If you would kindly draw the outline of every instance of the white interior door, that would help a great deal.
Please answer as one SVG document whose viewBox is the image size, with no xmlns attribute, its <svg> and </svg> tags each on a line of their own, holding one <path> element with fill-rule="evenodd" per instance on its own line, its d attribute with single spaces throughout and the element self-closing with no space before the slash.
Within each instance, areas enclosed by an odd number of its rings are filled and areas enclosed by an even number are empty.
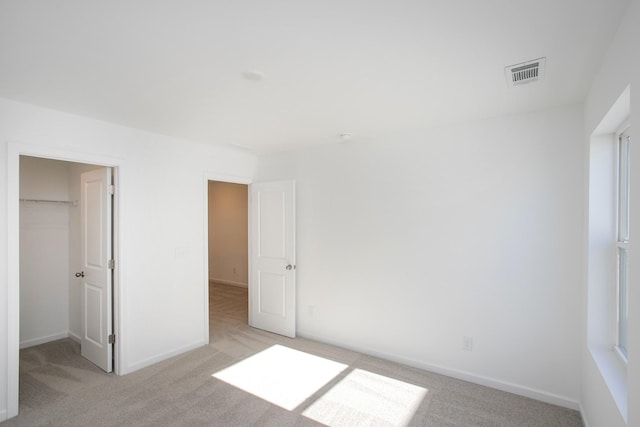
<svg viewBox="0 0 640 427">
<path fill-rule="evenodd" d="M 250 210 L 250 242 L 251 250 L 249 288 L 249 324 L 254 327 L 290 337 L 296 337 L 296 302 L 295 239 L 295 183 L 291 181 L 255 183 L 251 185 Z"/>
<path fill-rule="evenodd" d="M 111 372 L 113 367 L 113 344 L 109 344 L 109 337 L 112 333 L 112 278 L 113 270 L 109 264 L 112 257 L 112 203 L 111 168 L 101 168 L 81 174 L 81 206 L 82 272 L 77 274 L 81 276 L 82 286 L 82 308 L 81 355 L 107 372 Z"/>
</svg>

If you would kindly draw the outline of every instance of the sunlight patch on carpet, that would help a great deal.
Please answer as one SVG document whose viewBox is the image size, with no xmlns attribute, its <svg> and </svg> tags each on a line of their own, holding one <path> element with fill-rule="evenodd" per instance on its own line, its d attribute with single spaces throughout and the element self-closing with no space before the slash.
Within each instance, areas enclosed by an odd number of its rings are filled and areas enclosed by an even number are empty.
<svg viewBox="0 0 640 427">
<path fill-rule="evenodd" d="M 288 410 L 293 410 L 347 368 L 347 365 L 278 345 L 275 345 L 212 375 L 214 377 L 238 388 Z"/>
<path fill-rule="evenodd" d="M 404 426 L 408 425 L 427 393 L 427 389 L 401 381 L 359 369 L 355 369 L 302 413 L 308 418 L 329 426 L 354 426 L 383 425 Z"/>
</svg>

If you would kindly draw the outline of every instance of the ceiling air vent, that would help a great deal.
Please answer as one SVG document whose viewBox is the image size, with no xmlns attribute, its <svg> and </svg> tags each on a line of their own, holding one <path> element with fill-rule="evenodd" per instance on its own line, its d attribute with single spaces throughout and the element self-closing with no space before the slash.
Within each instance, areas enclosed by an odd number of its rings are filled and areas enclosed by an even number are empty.
<svg viewBox="0 0 640 427">
<path fill-rule="evenodd" d="M 545 57 L 505 67 L 505 75 L 509 86 L 516 86 L 536 81 L 542 80 L 544 77 L 544 70 L 546 61 Z"/>
</svg>

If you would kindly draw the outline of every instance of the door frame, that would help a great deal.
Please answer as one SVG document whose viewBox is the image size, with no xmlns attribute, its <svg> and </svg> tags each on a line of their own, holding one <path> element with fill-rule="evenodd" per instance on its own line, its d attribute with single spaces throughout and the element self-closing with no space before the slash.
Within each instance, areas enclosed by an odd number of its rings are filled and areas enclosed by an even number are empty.
<svg viewBox="0 0 640 427">
<path fill-rule="evenodd" d="M 116 267 L 114 274 L 113 305 L 114 334 L 118 335 L 118 342 L 114 354 L 114 372 L 120 376 L 126 340 L 122 336 L 120 329 L 124 301 L 121 285 L 122 263 L 120 230 L 122 218 L 121 213 L 122 187 L 125 165 L 123 159 L 88 153 L 59 149 L 46 146 L 27 144 L 9 141 L 7 145 L 7 218 L 8 222 L 7 237 L 7 274 L 8 278 L 7 305 L 7 419 L 18 415 L 19 405 L 20 298 L 19 255 L 19 166 L 20 156 L 27 156 L 108 167 L 113 167 L 116 190 L 114 198 L 113 216 L 114 256 Z"/>
</svg>

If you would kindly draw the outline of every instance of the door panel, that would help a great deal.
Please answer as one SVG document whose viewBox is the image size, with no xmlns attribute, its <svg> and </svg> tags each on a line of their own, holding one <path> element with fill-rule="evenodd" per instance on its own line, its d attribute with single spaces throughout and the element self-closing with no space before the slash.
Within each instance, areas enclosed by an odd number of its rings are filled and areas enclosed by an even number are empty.
<svg viewBox="0 0 640 427">
<path fill-rule="evenodd" d="M 250 305 L 249 322 L 251 326 L 294 338 L 296 333 L 295 324 L 296 317 L 295 294 L 295 183 L 291 180 L 274 182 L 256 183 L 251 185 L 251 248 Z"/>
<path fill-rule="evenodd" d="M 259 256 L 272 259 L 281 259 L 285 257 L 286 237 L 284 223 L 286 220 L 285 204 L 286 200 L 286 195 L 283 191 L 270 189 L 272 190 L 262 190 L 257 193 L 257 201 L 259 224 Z"/>
<path fill-rule="evenodd" d="M 259 304 L 258 311 L 265 314 L 283 317 L 286 315 L 285 304 L 285 298 L 283 297 L 286 293 L 286 279 L 281 275 L 264 272 L 260 272 L 259 283 L 259 293 L 260 295 L 258 299 Z"/>
<path fill-rule="evenodd" d="M 101 175 L 95 178 L 87 178 L 83 185 L 84 194 L 84 200 L 83 207 L 85 211 L 83 218 L 85 222 L 84 231 L 85 229 L 85 264 L 88 266 L 101 269 L 104 265 L 103 253 L 104 245 L 103 239 L 107 236 L 103 236 L 104 209 L 106 193 Z"/>
<path fill-rule="evenodd" d="M 102 310 L 103 292 L 100 287 L 85 283 L 85 297 L 84 306 L 89 314 L 95 313 L 95 316 L 91 315 L 86 316 L 85 331 L 84 337 L 92 344 L 99 346 L 103 345 L 102 332 L 104 330 L 104 326 L 102 323 Z"/>
<path fill-rule="evenodd" d="M 109 267 L 112 251 L 112 197 L 108 192 L 111 181 L 111 168 L 103 168 L 81 174 L 81 208 L 82 272 L 82 320 L 81 355 L 107 372 L 111 372 L 113 367 L 113 345 L 109 343 L 108 337 L 112 332 L 112 271 Z"/>
</svg>

